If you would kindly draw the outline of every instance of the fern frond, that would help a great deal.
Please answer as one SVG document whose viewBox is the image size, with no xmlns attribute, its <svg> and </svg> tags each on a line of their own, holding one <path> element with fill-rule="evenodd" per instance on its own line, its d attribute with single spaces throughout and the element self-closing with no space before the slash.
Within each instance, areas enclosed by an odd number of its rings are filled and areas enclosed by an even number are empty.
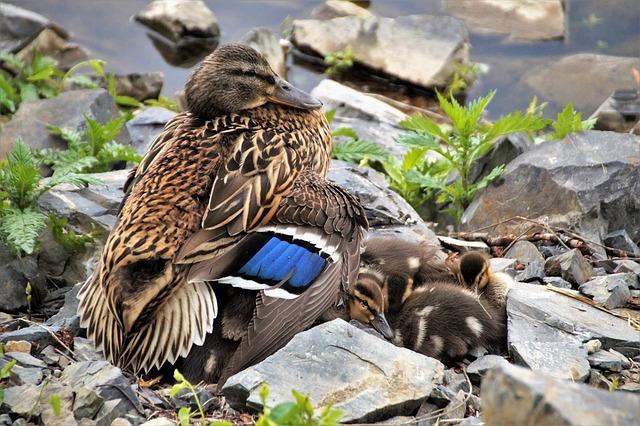
<svg viewBox="0 0 640 426">
<path fill-rule="evenodd" d="M 131 162 L 136 164 L 140 162 L 142 158 L 131 145 L 125 145 L 112 141 L 104 145 L 103 149 L 99 152 L 97 157 L 99 161 L 108 164 L 121 161 L 126 162 Z"/>
<path fill-rule="evenodd" d="M 354 140 L 343 142 L 333 144 L 332 153 L 333 158 L 340 160 L 351 162 L 358 162 L 365 158 L 375 161 L 382 161 L 390 155 L 385 149 L 380 146 L 364 140 L 354 139 Z"/>
<path fill-rule="evenodd" d="M 20 208 L 25 208 L 31 206 L 37 198 L 38 194 L 38 185 L 41 175 L 39 167 L 39 163 L 27 145 L 19 138 L 18 138 L 12 148 L 6 165 L 2 170 L 0 174 L 0 184 L 6 192 L 13 206 Z"/>
<path fill-rule="evenodd" d="M 29 255 L 34 253 L 37 247 L 39 237 L 46 225 L 46 216 L 42 213 L 31 208 L 20 209 L 16 208 L 7 208 L 2 210 L 0 225 L 0 235 L 10 249 L 19 255 L 23 252 Z"/>
</svg>

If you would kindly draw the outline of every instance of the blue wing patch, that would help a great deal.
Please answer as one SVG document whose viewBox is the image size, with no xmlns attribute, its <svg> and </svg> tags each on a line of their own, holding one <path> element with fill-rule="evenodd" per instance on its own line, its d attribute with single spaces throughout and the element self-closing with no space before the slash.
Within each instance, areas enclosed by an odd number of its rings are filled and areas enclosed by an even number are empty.
<svg viewBox="0 0 640 426">
<path fill-rule="evenodd" d="M 317 254 L 312 252 L 305 248 L 291 242 L 284 241 L 276 237 L 272 237 L 237 271 L 245 278 L 260 281 L 269 281 L 275 284 L 289 278 L 282 288 L 299 295 L 305 289 L 322 273 L 327 261 Z"/>
</svg>

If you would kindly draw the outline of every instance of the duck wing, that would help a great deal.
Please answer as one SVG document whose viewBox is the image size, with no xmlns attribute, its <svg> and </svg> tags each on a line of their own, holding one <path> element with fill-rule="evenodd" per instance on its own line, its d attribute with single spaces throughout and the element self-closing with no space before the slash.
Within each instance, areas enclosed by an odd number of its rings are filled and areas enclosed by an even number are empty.
<svg viewBox="0 0 640 426">
<path fill-rule="evenodd" d="M 277 212 L 267 226 L 257 229 L 256 233 L 274 233 L 279 236 L 295 234 L 291 243 L 322 248 L 315 252 L 327 255 L 324 268 L 316 273 L 311 282 L 299 289 L 291 279 L 278 287 L 260 291 L 257 296 L 254 315 L 238 348 L 224 369 L 221 384 L 231 375 L 267 357 L 283 346 L 297 333 L 307 328 L 328 308 L 338 302 L 342 290 L 347 292 L 356 279 L 363 234 L 368 225 L 362 208 L 357 200 L 341 188 L 310 172 L 306 172 L 297 179 L 291 193 L 281 201 Z M 281 293 L 297 293 L 297 297 L 286 297 Z M 260 278 L 260 272 L 250 278 Z M 297 264 L 293 266 L 303 268 L 304 265 Z M 282 273 L 286 273 L 287 264 L 283 269 Z M 275 263 L 279 260 L 264 262 Z"/>
</svg>

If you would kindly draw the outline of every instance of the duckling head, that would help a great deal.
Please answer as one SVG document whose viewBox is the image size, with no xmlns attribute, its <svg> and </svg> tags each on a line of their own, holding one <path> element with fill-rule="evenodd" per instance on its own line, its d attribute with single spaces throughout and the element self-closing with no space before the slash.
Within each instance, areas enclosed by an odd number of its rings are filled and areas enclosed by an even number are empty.
<svg viewBox="0 0 640 426">
<path fill-rule="evenodd" d="M 472 251 L 466 253 L 461 256 L 459 266 L 459 280 L 468 287 L 477 290 L 484 288 L 489 282 L 491 273 L 488 258 L 483 253 L 476 251 Z"/>
<path fill-rule="evenodd" d="M 351 318 L 359 321 L 364 324 L 369 325 L 382 334 L 385 338 L 390 339 L 394 338 L 394 333 L 385 316 L 385 299 L 382 290 L 377 282 L 368 278 L 363 279 L 359 278 L 354 287 L 350 295 L 348 302 L 349 313 Z"/>
<path fill-rule="evenodd" d="M 204 59 L 200 66 L 195 70 L 185 86 L 185 96 L 188 109 L 195 115 L 205 119 L 229 113 L 254 108 L 272 102 L 303 109 L 316 109 L 321 107 L 322 103 L 314 97 L 296 88 L 276 74 L 262 55 L 251 47 L 239 44 L 228 44 L 220 47 Z"/>
</svg>

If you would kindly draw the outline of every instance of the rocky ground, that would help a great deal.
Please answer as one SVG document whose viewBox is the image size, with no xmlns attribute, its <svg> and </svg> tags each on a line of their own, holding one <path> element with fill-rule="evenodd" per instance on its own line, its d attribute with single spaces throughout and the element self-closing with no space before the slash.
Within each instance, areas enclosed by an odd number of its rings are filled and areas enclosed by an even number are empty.
<svg viewBox="0 0 640 426">
<path fill-rule="evenodd" d="M 450 366 L 387 342 L 370 330 L 338 320 L 322 324 L 296 336 L 287 346 L 263 362 L 231 377 L 219 394 L 206 385 L 198 386 L 198 395 L 210 419 L 227 418 L 238 424 L 252 424 L 254 411 L 260 408 L 259 385 L 270 383 L 269 406 L 292 399 L 291 388 L 309 394 L 317 406 L 332 404 L 344 412 L 343 420 L 352 423 L 411 424 L 634 424 L 640 416 L 640 212 L 640 139 L 632 134 L 593 130 L 569 135 L 563 140 L 535 144 L 524 134 L 501 140 L 478 164 L 477 174 L 508 162 L 504 175 L 482 193 L 463 215 L 463 232 L 451 233 L 425 222 L 407 202 L 390 189 L 382 175 L 373 170 L 334 160 L 328 177 L 360 198 L 374 233 L 394 234 L 440 246 L 440 258 L 473 249 L 491 254 L 492 270 L 510 273 L 518 283 L 508 294 L 508 350 Z M 169 398 L 169 384 L 138 380 L 106 362 L 85 338 L 77 317 L 77 291 L 90 272 L 101 242 L 75 253 L 58 245 L 46 231 L 39 255 L 17 258 L 0 243 L 0 340 L 3 350 L 0 359 L 2 397 L 0 424 L 167 425 L 177 422 L 177 409 L 196 404 L 188 393 Z M 393 19 L 376 17 L 349 2 L 329 1 L 313 13 L 313 19 L 295 21 L 292 42 L 305 54 L 340 49 L 347 42 L 360 47 L 374 39 L 386 42 L 354 53 L 361 68 L 429 88 L 445 80 L 453 62 L 468 60 L 467 24 L 472 25 L 474 14 L 452 1 L 455 18 L 437 19 L 427 16 Z M 33 147 L 61 147 L 42 123 L 81 129 L 85 112 L 103 123 L 121 113 L 105 89 L 68 90 L 55 98 L 25 102 L 0 131 L 0 157 L 4 156 L 19 135 Z M 416 109 L 388 100 L 372 97 L 327 78 L 311 92 L 337 113 L 331 126 L 352 128 L 363 138 L 381 144 L 396 156 L 404 151 L 394 140 L 402 131 L 398 123 Z M 40 197 L 40 208 L 67 218 L 77 231 L 100 230 L 102 242 L 114 223 L 128 169 L 97 174 L 103 183 L 82 189 L 61 185 Z M 161 33 L 177 53 L 188 46 L 206 46 L 220 33 L 215 14 L 203 12 L 180 19 L 167 1 L 155 1 L 135 18 Z M 8 34 L 0 24 L 0 49 L 18 52 L 48 36 L 59 42 L 49 53 L 70 64 L 81 59 L 82 48 L 71 43 L 68 34 L 46 19 L 1 3 L 0 22 L 20 23 Z M 142 153 L 175 112 L 156 106 L 139 111 L 118 138 Z M 161 86 L 157 76 L 122 76 L 122 90 L 141 100 L 157 96 Z M 523 30 L 523 25 L 497 29 L 494 22 L 474 23 L 514 38 L 562 38 L 562 24 L 552 19 L 544 32 Z M 244 39 L 267 53 L 274 67 L 286 67 L 278 36 L 258 29 Z M 431 42 L 440 47 L 436 54 L 408 55 L 388 46 L 408 46 L 418 52 L 434 52 Z M 635 59 L 621 58 L 604 61 L 624 68 L 636 65 Z M 549 73 L 561 72 L 575 57 L 550 68 Z M 421 28 L 408 39 L 395 29 Z M 557 15 L 557 1 L 546 5 L 543 12 Z M 615 86 L 598 95 L 604 103 Z M 33 289 L 31 296 L 24 290 L 28 282 Z M 485 7 L 498 7 L 488 0 Z"/>
</svg>

